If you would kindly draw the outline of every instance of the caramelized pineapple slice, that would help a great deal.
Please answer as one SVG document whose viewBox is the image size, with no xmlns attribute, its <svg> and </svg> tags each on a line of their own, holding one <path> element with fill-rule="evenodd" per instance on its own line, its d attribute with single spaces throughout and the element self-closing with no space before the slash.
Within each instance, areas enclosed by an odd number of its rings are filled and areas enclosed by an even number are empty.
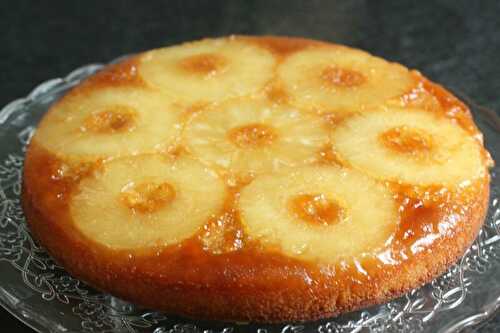
<svg viewBox="0 0 500 333">
<path fill-rule="evenodd" d="M 323 120 L 318 116 L 305 113 L 289 107 L 272 107 L 265 101 L 248 99 L 245 103 L 236 102 L 229 102 L 219 107 L 202 111 L 195 115 L 185 129 L 184 136 L 188 149 L 197 157 L 206 162 L 225 168 L 236 174 L 244 174 L 268 172 L 276 170 L 284 166 L 293 166 L 311 162 L 320 148 L 328 141 L 329 134 Z"/>
<path fill-rule="evenodd" d="M 175 141 L 180 132 L 179 116 L 180 112 L 172 104 L 172 100 L 166 96 L 158 93 L 135 89 L 111 88 L 110 89 L 96 90 L 87 93 L 71 95 L 64 98 L 45 116 L 36 133 L 35 139 L 49 150 L 59 154 L 70 155 L 100 157 L 112 157 L 165 150 Z"/>
<path fill-rule="evenodd" d="M 409 90 L 414 84 L 413 78 L 407 69 L 398 64 L 388 62 L 380 58 L 372 56 L 362 51 L 339 46 L 334 47 L 322 47 L 310 49 L 295 53 L 285 60 L 278 68 L 278 74 L 292 98 L 292 102 L 301 107 L 316 110 L 322 112 L 329 112 L 334 111 L 348 113 L 359 111 L 370 105 L 379 104 L 393 97 L 399 96 Z"/>
<path fill-rule="evenodd" d="M 308 260 L 317 260 L 327 263 L 334 263 L 341 259 L 354 257 L 374 248 L 382 247 L 396 229 L 398 222 L 397 207 L 389 190 L 382 185 L 360 173 L 337 167 L 317 166 L 311 166 L 258 177 L 242 191 L 239 203 L 242 221 L 249 238 L 258 240 L 265 246 L 277 246 L 285 253 L 290 256 Z"/>
<path fill-rule="evenodd" d="M 142 56 L 139 71 L 141 75 L 147 82 L 168 92 L 180 99 L 190 102 L 219 102 L 227 98 L 251 94 L 263 88 L 265 84 L 272 76 L 275 64 L 275 59 L 269 51 L 246 42 L 233 38 L 224 38 L 222 39 L 209 39 L 151 51 Z"/>
<path fill-rule="evenodd" d="M 226 193 L 224 183 L 211 171 L 192 159 L 181 157 L 174 160 L 159 154 L 151 154 L 116 159 L 104 164 L 102 171 L 89 178 L 84 179 L 79 185 L 79 191 L 72 200 L 70 210 L 75 224 L 84 235 L 104 245 L 118 249 L 141 248 L 174 244 L 178 243 L 199 231 L 208 220 L 222 209 Z"/>
<path fill-rule="evenodd" d="M 486 171 L 482 161 L 480 145 L 476 140 L 457 124 L 450 120 L 419 109 L 401 109 L 393 107 L 353 117 L 341 124 L 333 133 L 332 139 L 335 151 L 344 159 L 355 168 L 376 178 L 419 185 L 440 184 L 458 185 L 462 182 L 482 176 Z"/>
</svg>

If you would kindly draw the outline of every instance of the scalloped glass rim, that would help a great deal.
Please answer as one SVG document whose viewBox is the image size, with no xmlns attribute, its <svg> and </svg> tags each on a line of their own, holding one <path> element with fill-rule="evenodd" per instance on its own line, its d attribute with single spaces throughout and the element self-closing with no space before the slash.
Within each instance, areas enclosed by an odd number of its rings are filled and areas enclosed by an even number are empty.
<svg viewBox="0 0 500 333">
<path fill-rule="evenodd" d="M 275 332 L 296 333 L 396 332 L 400 333 L 419 332 L 456 332 L 464 328 L 479 324 L 493 315 L 500 306 L 500 280 L 495 278 L 500 272 L 500 182 L 498 166 L 493 169 L 489 212 L 484 227 L 475 242 L 462 259 L 436 280 L 394 301 L 331 319 L 301 324 L 262 325 L 239 323 L 205 322 L 195 321 L 146 310 L 95 290 L 71 277 L 48 256 L 32 239 L 26 226 L 20 203 L 20 185 L 24 150 L 38 121 L 55 100 L 86 77 L 102 68 L 102 64 L 92 64 L 77 69 L 65 77 L 49 80 L 39 85 L 26 97 L 11 102 L 0 111 L 0 140 L 3 144 L 0 148 L 0 272 L 0 304 L 13 315 L 37 331 L 62 332 L 86 332 L 115 333 L 119 332 L 190 333 L 229 333 L 244 332 L 267 333 Z M 495 112 L 477 105 L 464 95 L 457 93 L 471 107 L 478 125 L 484 133 L 487 147 L 495 160 L 500 160 L 500 119 Z"/>
</svg>

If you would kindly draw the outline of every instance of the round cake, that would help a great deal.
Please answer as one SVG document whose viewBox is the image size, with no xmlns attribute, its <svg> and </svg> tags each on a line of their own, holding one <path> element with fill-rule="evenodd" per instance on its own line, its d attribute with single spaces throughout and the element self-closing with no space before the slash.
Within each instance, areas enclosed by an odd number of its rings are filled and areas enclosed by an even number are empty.
<svg viewBox="0 0 500 333">
<path fill-rule="evenodd" d="M 28 148 L 24 165 L 23 208 L 33 235 L 69 273 L 99 289 L 146 307 L 195 318 L 263 322 L 303 321 L 327 317 L 390 300 L 437 277 L 465 253 L 480 229 L 486 213 L 489 193 L 489 168 L 493 164 L 467 106 L 454 96 L 416 71 L 349 47 L 299 38 L 230 36 L 226 38 L 208 39 L 141 53 L 107 67 L 79 84 L 54 104 L 42 120 Z"/>
</svg>

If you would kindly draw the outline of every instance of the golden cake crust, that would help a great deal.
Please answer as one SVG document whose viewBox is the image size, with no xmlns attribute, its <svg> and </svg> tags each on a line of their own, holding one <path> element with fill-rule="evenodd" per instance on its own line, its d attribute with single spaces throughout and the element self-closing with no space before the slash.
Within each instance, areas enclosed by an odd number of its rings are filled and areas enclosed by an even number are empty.
<svg viewBox="0 0 500 333">
<path fill-rule="evenodd" d="M 256 175 L 237 175 L 234 185 L 221 166 L 208 165 L 228 182 L 226 198 L 221 209 L 194 235 L 173 245 L 157 245 L 141 248 L 116 248 L 102 244 L 81 231 L 71 213 L 71 202 L 80 191 L 79 185 L 86 179 L 100 173 L 109 161 L 123 156 L 80 156 L 76 153 L 66 154 L 64 150 L 45 144 L 42 136 L 35 134 L 27 150 L 24 168 L 22 204 L 32 234 L 69 273 L 97 288 L 144 306 L 191 317 L 209 319 L 272 322 L 311 320 L 328 317 L 374 304 L 385 302 L 429 281 L 444 271 L 461 256 L 474 240 L 485 218 L 489 195 L 489 175 L 487 169 L 491 162 L 482 144 L 482 138 L 466 105 L 442 87 L 431 82 L 417 72 L 409 72 L 413 84 L 406 90 L 384 103 L 404 108 L 418 108 L 450 120 L 475 139 L 479 145 L 484 172 L 453 190 L 441 184 L 412 185 L 390 180 L 377 181 L 391 192 L 398 209 L 399 222 L 389 243 L 371 254 L 329 263 L 284 254 L 278 246 L 262 244 L 259 240 L 246 237 L 238 202 L 241 191 Z M 75 88 L 51 108 L 49 115 L 59 111 L 64 105 L 97 92 L 118 87 L 122 89 L 153 91 L 157 88 L 141 75 L 142 54 L 120 63 L 107 67 Z M 260 48 L 273 55 L 277 67 L 298 51 L 320 48 L 348 48 L 327 43 L 295 38 L 235 36 L 230 39 Z M 262 89 L 263 95 L 272 103 L 279 105 L 294 104 L 293 98 L 283 82 L 272 77 Z M 354 167 L 327 142 L 311 164 L 348 168 Z M 219 251 L 206 250 L 204 234 L 215 224 L 231 226 L 225 238 L 228 246 Z M 351 115 L 330 109 L 317 111 L 328 129 L 338 127 Z M 183 119 L 205 107 L 207 101 L 174 104 L 182 110 L 179 117 Z M 174 141 L 171 146 L 160 153 L 176 156 L 191 153 L 182 142 Z M 202 66 L 219 66 L 212 60 L 206 60 Z M 48 126 L 51 118 L 46 116 L 39 127 Z M 357 79 L 348 75 L 347 81 L 355 83 Z"/>
</svg>

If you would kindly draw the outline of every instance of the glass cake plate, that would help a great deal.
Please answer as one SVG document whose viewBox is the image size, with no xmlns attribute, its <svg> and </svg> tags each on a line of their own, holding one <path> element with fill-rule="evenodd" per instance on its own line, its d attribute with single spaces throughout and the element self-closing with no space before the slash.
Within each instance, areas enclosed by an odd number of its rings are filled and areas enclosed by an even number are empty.
<svg viewBox="0 0 500 333">
<path fill-rule="evenodd" d="M 274 325 L 196 321 L 144 309 L 93 289 L 84 283 L 70 276 L 48 256 L 44 249 L 34 242 L 26 225 L 20 203 L 21 180 L 24 152 L 37 123 L 52 103 L 83 79 L 100 69 L 104 65 L 94 64 L 79 68 L 64 78 L 52 79 L 37 86 L 27 97 L 13 101 L 0 111 L 0 304 L 24 323 L 41 332 L 163 333 L 345 333 L 386 332 L 401 333 L 418 332 L 441 333 L 458 332 L 463 329 L 480 323 L 491 317 L 500 306 L 500 208 L 500 167 L 495 167 L 492 172 L 491 194 L 489 212 L 484 226 L 473 245 L 462 258 L 443 275 L 426 285 L 388 303 L 338 317 L 315 322 Z M 457 93 L 471 107 L 478 125 L 484 133 L 487 147 L 496 161 L 500 161 L 500 119 L 493 111 L 476 105 L 461 94 Z"/>
</svg>

